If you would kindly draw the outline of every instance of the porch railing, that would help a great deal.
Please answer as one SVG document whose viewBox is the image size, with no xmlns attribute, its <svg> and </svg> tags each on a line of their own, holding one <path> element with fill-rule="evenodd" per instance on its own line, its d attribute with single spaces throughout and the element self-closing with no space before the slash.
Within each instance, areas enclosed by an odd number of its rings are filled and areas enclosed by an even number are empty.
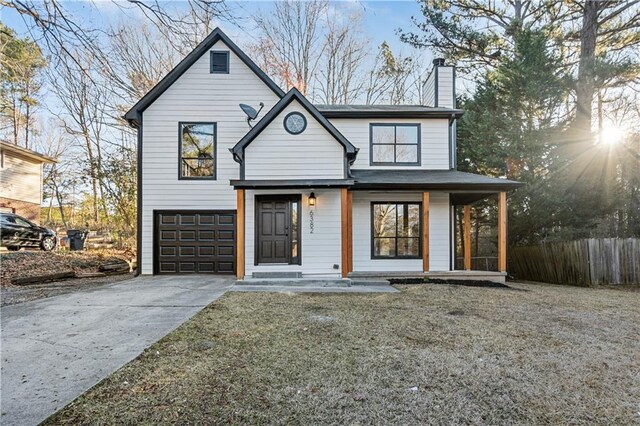
<svg viewBox="0 0 640 426">
<path fill-rule="evenodd" d="M 482 271 L 498 271 L 498 256 L 479 256 L 477 257 L 471 257 L 471 270 Z M 464 257 L 456 257 L 455 268 L 457 270 L 464 270 Z"/>
</svg>

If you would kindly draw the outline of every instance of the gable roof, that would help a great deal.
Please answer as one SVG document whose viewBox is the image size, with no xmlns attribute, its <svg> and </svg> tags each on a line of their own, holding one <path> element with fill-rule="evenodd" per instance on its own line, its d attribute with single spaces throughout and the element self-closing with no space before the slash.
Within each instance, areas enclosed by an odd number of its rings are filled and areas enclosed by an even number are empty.
<svg viewBox="0 0 640 426">
<path fill-rule="evenodd" d="M 37 152 L 26 148 L 20 147 L 14 144 L 4 141 L 0 141 L 0 149 L 4 150 L 18 154 L 29 158 L 38 162 L 51 164 L 52 163 L 58 163 L 57 159 Z"/>
<path fill-rule="evenodd" d="M 230 149 L 237 163 L 242 163 L 244 156 L 244 150 L 290 103 L 296 100 L 304 107 L 309 114 L 323 126 L 336 141 L 342 145 L 350 163 L 354 162 L 358 149 L 347 140 L 318 110 L 315 106 L 308 101 L 297 89 L 292 88 L 235 146 Z"/>
<path fill-rule="evenodd" d="M 123 116 L 132 125 L 138 124 L 138 116 L 162 94 L 200 58 L 204 54 L 216 43 L 221 40 L 227 45 L 229 49 L 241 59 L 278 97 L 282 98 L 285 94 L 283 90 L 272 80 L 234 43 L 229 38 L 218 26 L 190 53 L 172 70 L 145 95 Z"/>
</svg>

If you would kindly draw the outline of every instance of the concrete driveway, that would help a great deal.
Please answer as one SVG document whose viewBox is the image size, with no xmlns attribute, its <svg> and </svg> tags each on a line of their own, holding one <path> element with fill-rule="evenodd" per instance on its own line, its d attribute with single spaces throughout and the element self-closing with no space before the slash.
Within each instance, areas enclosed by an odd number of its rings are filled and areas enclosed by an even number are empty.
<svg viewBox="0 0 640 426">
<path fill-rule="evenodd" d="M 233 279 L 208 276 L 170 276 L 164 277 L 141 277 L 110 285 L 1 308 L 1 353 L 2 359 L 0 409 L 0 423 L 4 425 L 33 425 L 42 421 L 107 376 L 137 356 L 146 348 L 173 330 L 222 294 L 233 285 Z"/>
</svg>

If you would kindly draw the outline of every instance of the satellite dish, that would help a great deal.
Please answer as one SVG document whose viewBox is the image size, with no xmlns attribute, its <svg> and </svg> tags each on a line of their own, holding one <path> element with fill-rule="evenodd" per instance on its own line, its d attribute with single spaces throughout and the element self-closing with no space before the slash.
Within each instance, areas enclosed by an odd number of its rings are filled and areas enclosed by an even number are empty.
<svg viewBox="0 0 640 426">
<path fill-rule="evenodd" d="M 239 105 L 242 110 L 247 116 L 247 122 L 250 127 L 252 127 L 251 125 L 251 121 L 256 119 L 259 113 L 264 107 L 264 103 L 260 102 L 260 108 L 257 112 L 252 106 L 245 104 L 239 104 Z"/>
</svg>

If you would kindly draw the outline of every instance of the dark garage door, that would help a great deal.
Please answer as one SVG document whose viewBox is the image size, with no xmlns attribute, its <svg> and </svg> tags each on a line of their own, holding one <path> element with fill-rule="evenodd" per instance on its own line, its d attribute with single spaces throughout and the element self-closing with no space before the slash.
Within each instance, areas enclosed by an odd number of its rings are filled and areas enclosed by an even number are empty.
<svg viewBox="0 0 640 426">
<path fill-rule="evenodd" d="M 155 216 L 155 260 L 154 265 L 155 273 L 205 273 L 234 274 L 236 270 L 236 211 L 156 211 Z"/>
</svg>

